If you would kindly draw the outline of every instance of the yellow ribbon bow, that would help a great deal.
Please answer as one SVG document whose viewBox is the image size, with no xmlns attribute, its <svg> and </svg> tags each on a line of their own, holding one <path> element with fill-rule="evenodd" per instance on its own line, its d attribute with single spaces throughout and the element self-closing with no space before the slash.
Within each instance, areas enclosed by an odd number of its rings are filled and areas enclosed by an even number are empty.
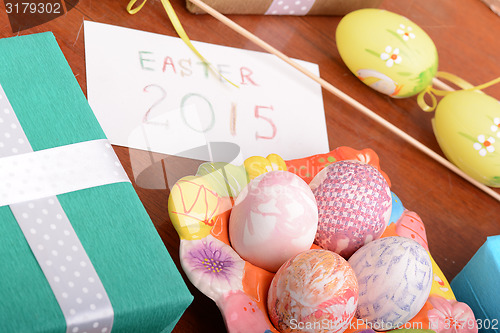
<svg viewBox="0 0 500 333">
<path fill-rule="evenodd" d="M 435 88 L 430 85 L 417 96 L 417 102 L 423 111 L 429 112 L 434 111 L 437 106 L 437 100 L 436 96 L 446 96 L 454 91 L 440 90 Z M 480 90 L 488 87 L 500 82 L 500 77 L 480 85 L 474 86 L 468 82 L 457 76 L 453 74 L 445 72 L 437 72 L 436 78 L 441 78 L 446 80 L 467 91 L 476 91 L 481 92 Z M 425 100 L 426 95 L 431 99 L 431 105 L 427 104 Z"/>
<path fill-rule="evenodd" d="M 239 86 L 235 84 L 221 74 L 195 47 L 192 43 L 184 29 L 170 2 L 167 0 L 160 0 L 174 28 L 179 36 L 190 49 L 202 60 L 205 65 L 218 75 L 229 83 L 239 89 Z M 128 13 L 132 15 L 135 14 L 141 10 L 147 1 L 148 0 L 143 0 L 143 2 L 135 8 L 133 8 L 138 0 L 132 0 L 128 3 L 127 8 Z"/>
</svg>

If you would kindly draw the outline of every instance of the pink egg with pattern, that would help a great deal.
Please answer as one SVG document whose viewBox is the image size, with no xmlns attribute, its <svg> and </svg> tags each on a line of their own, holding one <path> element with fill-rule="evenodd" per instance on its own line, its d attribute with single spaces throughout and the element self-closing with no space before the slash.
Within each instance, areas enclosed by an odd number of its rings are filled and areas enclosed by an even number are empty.
<svg viewBox="0 0 500 333">
<path fill-rule="evenodd" d="M 336 253 L 327 250 L 315 249 L 300 253 L 288 261 L 278 270 L 271 283 L 268 294 L 267 305 L 270 318 L 274 326 L 281 332 L 340 333 L 346 329 L 354 316 L 358 301 L 358 286 L 356 277 L 354 272 L 346 260 Z"/>
<path fill-rule="evenodd" d="M 392 199 L 389 186 L 380 172 L 373 166 L 365 163 L 349 160 L 345 160 L 331 164 L 318 173 L 310 183 L 317 202 L 319 214 L 319 222 L 315 243 L 321 247 L 335 252 L 347 258 L 364 245 L 380 237 L 384 231 L 389 221 L 392 207 Z"/>
<path fill-rule="evenodd" d="M 295 174 L 285 171 L 273 171 L 262 174 L 254 179 L 241 191 L 236 200 L 230 216 L 229 225 L 230 242 L 235 251 L 244 259 L 257 266 L 272 272 L 276 272 L 284 262 L 295 255 L 308 249 L 312 246 L 317 229 L 318 221 L 318 214 L 316 202 L 313 194 L 307 183 Z"/>
</svg>

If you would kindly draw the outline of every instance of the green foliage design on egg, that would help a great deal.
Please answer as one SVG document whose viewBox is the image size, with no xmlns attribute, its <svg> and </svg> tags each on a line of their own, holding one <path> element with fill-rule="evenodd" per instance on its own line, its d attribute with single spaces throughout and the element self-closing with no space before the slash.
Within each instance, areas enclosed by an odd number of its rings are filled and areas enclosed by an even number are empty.
<svg viewBox="0 0 500 333">
<path fill-rule="evenodd" d="M 429 36 L 417 25 L 403 16 L 383 10 L 370 8 L 358 10 L 347 14 L 340 22 L 337 28 L 336 35 L 337 46 L 340 54 L 347 67 L 365 84 L 380 92 L 396 98 L 403 98 L 416 95 L 430 85 L 437 71 L 438 63 L 437 49 Z"/>
<path fill-rule="evenodd" d="M 444 97 L 438 104 L 433 121 L 433 129 L 438 142 L 446 157 L 469 176 L 486 185 L 494 187 L 500 187 L 500 103 L 494 98 L 476 91 L 455 91 Z"/>
</svg>

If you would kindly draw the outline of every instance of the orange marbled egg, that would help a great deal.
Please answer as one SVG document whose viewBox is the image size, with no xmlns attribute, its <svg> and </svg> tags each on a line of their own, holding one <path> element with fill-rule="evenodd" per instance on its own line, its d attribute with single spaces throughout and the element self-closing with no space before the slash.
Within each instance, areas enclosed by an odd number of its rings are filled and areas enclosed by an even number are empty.
<svg viewBox="0 0 500 333">
<path fill-rule="evenodd" d="M 358 285 L 354 272 L 346 260 L 336 253 L 327 250 L 313 249 L 301 253 L 290 259 L 280 268 L 273 279 L 269 290 L 267 304 L 270 318 L 274 326 L 281 332 L 296 332 L 341 333 L 347 328 L 353 317 L 358 303 Z"/>
</svg>

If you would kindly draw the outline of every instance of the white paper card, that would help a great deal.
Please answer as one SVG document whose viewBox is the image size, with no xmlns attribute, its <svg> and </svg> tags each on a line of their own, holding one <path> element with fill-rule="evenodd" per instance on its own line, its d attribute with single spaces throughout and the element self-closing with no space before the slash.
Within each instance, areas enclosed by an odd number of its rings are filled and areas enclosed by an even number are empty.
<svg viewBox="0 0 500 333">
<path fill-rule="evenodd" d="M 188 151 L 211 142 L 230 142 L 239 146 L 242 158 L 258 155 L 264 156 L 275 152 L 286 159 L 300 158 L 329 151 L 321 86 L 276 57 L 267 53 L 244 50 L 198 42 L 192 43 L 221 73 L 240 88 L 235 88 L 208 69 L 186 45 L 178 38 L 86 21 L 84 26 L 86 55 L 87 93 L 89 102 L 109 140 L 112 144 L 173 155 L 192 157 Z M 317 64 L 296 60 L 311 72 L 320 75 Z"/>
</svg>

